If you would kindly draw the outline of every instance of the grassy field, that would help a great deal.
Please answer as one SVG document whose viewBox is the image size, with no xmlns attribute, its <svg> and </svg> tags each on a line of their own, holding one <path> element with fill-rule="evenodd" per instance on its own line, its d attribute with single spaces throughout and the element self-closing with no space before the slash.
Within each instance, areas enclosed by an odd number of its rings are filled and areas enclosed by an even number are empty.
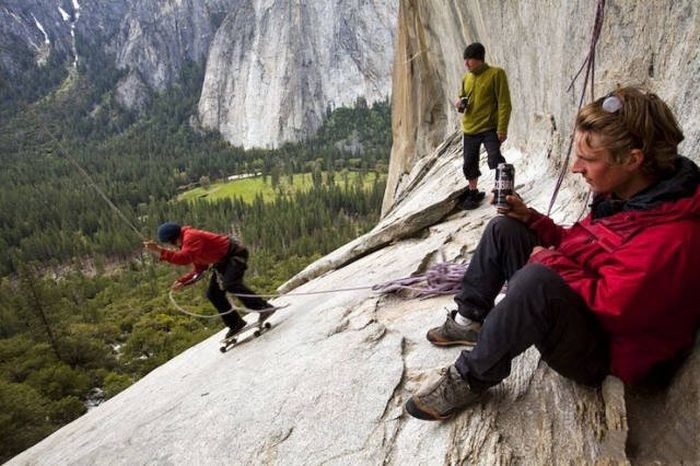
<svg viewBox="0 0 700 466">
<path fill-rule="evenodd" d="M 270 201 L 280 192 L 289 193 L 300 190 L 308 190 L 312 185 L 312 173 L 293 174 L 291 182 L 287 175 L 281 177 L 277 187 L 273 187 L 269 176 L 265 177 L 259 176 L 229 181 L 214 182 L 207 187 L 199 187 L 186 191 L 178 196 L 178 201 L 189 201 L 202 198 L 213 200 L 234 197 L 240 197 L 245 202 L 251 202 L 259 192 L 265 201 Z M 359 182 L 360 173 L 354 172 L 340 173 L 336 172 L 334 176 L 335 184 L 342 187 L 346 186 L 350 187 Z M 368 190 L 378 175 L 382 181 L 386 178 L 386 174 L 378 174 L 373 171 L 364 175 L 363 186 Z M 323 172 L 323 181 L 327 183 L 327 174 Z"/>
</svg>

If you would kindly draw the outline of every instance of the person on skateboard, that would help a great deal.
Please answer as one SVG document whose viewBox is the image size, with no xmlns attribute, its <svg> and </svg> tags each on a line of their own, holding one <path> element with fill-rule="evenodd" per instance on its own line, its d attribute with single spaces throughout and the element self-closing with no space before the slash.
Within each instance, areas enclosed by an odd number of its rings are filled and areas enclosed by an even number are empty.
<svg viewBox="0 0 700 466">
<path fill-rule="evenodd" d="M 271 309 L 266 312 L 260 312 L 259 321 L 261 323 L 269 318 L 275 311 L 272 305 L 256 294 L 243 283 L 249 252 L 237 238 L 196 229 L 189 226 L 182 226 L 173 222 L 165 222 L 157 228 L 158 241 L 180 248 L 175 250 L 163 247 L 153 241 L 144 241 L 144 248 L 158 255 L 160 260 L 176 265 L 193 265 L 193 269 L 187 274 L 177 279 L 170 288 L 175 291 L 197 281 L 211 265 L 213 270 L 206 296 L 214 306 L 229 329 L 225 337 L 229 339 L 245 327 L 246 322 L 232 307 L 226 296 L 227 291 L 237 296 L 246 308 L 253 310 Z"/>
</svg>

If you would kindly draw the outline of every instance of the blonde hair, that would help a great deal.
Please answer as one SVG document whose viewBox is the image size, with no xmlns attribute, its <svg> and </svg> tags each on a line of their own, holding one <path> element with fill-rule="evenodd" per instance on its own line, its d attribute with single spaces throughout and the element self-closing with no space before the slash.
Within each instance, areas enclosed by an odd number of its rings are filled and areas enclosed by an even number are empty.
<svg viewBox="0 0 700 466">
<path fill-rule="evenodd" d="M 645 156 L 641 169 L 647 175 L 658 177 L 673 171 L 678 154 L 677 146 L 685 138 L 673 113 L 665 102 L 653 93 L 643 91 L 635 87 L 624 87 L 616 90 L 606 96 L 595 101 L 582 108 L 576 117 L 576 130 L 583 132 L 586 144 L 591 145 L 591 134 L 597 134 L 600 148 L 608 150 L 612 158 L 611 163 L 620 164 L 626 160 L 631 149 L 639 149 Z M 612 98 L 611 106 L 603 103 Z"/>
</svg>

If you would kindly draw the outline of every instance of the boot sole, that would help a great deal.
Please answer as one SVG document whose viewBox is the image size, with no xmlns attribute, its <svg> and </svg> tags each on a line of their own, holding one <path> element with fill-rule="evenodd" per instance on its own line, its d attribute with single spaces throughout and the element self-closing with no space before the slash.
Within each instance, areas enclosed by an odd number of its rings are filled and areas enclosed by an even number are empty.
<svg viewBox="0 0 700 466">
<path fill-rule="evenodd" d="M 448 419 L 453 416 L 451 412 L 445 415 L 441 416 L 426 409 L 421 409 L 412 397 L 406 402 L 405 407 L 406 411 L 412 416 L 418 419 L 430 421 L 439 421 Z"/>
<path fill-rule="evenodd" d="M 431 340 L 427 340 L 431 343 L 436 346 L 442 346 L 440 347 L 451 346 L 463 346 L 474 347 L 476 344 L 476 342 L 470 341 L 445 341 Z"/>
</svg>

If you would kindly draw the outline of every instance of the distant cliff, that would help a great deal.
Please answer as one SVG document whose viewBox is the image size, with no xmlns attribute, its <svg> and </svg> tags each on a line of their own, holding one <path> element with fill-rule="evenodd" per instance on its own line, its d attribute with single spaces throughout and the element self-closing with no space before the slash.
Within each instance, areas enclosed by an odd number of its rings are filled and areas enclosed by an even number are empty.
<svg viewBox="0 0 700 466">
<path fill-rule="evenodd" d="M 296 141 L 312 135 L 320 125 L 327 111 L 339 106 L 352 106 L 360 96 L 369 103 L 387 98 L 390 92 L 393 51 L 393 38 L 397 8 L 397 0 L 380 0 L 369 2 L 354 0 L 330 0 L 319 2 L 291 2 L 284 0 L 262 1 L 241 1 L 240 6 L 228 15 L 216 34 L 207 61 L 206 74 L 199 106 L 199 116 L 203 127 L 220 131 L 233 144 L 249 147 L 275 147 L 286 141 Z"/>
<path fill-rule="evenodd" d="M 118 68 L 129 71 L 119 84 L 117 90 L 121 103 L 130 108 L 141 108 L 145 103 L 145 95 L 152 90 L 159 91 L 178 79 L 184 61 L 189 60 L 201 63 L 205 60 L 216 29 L 228 11 L 237 7 L 239 0 L 181 0 L 169 2 L 145 0 L 111 0 L 107 2 L 72 0 L 6 0 L 0 6 L 0 63 L 10 76 L 20 71 L 24 61 L 30 57 L 41 64 L 52 54 L 59 54 L 64 58 L 66 67 L 74 68 L 81 64 L 81 51 L 86 47 L 99 49 L 114 59 Z"/>
<path fill-rule="evenodd" d="M 0 4 L 0 65 L 9 76 L 17 75 L 28 59 L 43 64 L 53 54 L 59 54 L 69 68 L 80 63 L 80 46 L 98 48 L 113 57 L 119 69 L 129 70 L 116 88 L 118 100 L 129 108 L 142 108 L 147 102 L 149 91 L 160 91 L 178 79 L 185 60 L 206 64 L 206 73 L 199 106 L 199 116 L 203 127 L 220 132 L 233 144 L 246 147 L 275 147 L 286 141 L 294 142 L 314 134 L 328 111 L 340 106 L 352 106 L 360 97 L 371 103 L 390 96 L 394 33 L 398 0 L 332 0 L 293 2 L 278 0 L 201 0 L 156 1 L 148 0 L 112 0 L 108 2 L 69 0 L 7 0 Z"/>
</svg>

